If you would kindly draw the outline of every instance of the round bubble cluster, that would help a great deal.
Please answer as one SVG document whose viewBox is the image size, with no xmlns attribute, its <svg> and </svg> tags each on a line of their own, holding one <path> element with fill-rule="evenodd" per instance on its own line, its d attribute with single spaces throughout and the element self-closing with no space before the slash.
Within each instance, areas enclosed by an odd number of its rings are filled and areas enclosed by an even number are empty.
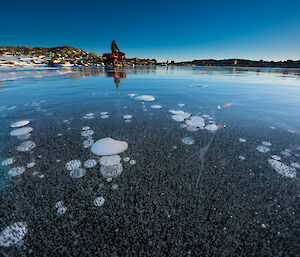
<svg viewBox="0 0 300 257">
<path fill-rule="evenodd" d="M 93 135 L 94 133 L 94 131 L 92 130 L 86 130 L 82 132 L 81 135 L 81 136 L 85 137 L 89 137 Z"/>
<path fill-rule="evenodd" d="M 14 163 L 15 162 L 15 158 L 11 157 L 13 158 L 9 158 L 1 162 L 1 165 L 4 166 L 10 165 Z"/>
<path fill-rule="evenodd" d="M 262 145 L 264 146 L 259 146 L 255 149 L 258 151 L 262 153 L 265 153 L 270 151 L 271 149 L 266 146 Z"/>
<path fill-rule="evenodd" d="M 183 143 L 187 145 L 191 145 L 194 144 L 194 138 L 192 137 L 184 137 L 183 139 L 182 137 L 182 141 L 181 139 L 182 143 Z"/>
<path fill-rule="evenodd" d="M 25 171 L 25 167 L 21 166 L 20 167 L 16 167 L 9 169 L 8 174 L 12 176 L 17 176 L 23 174 Z"/>
<path fill-rule="evenodd" d="M 80 168 L 70 171 L 70 175 L 71 177 L 76 179 L 79 178 L 83 177 L 86 173 L 86 170 L 83 168 Z"/>
<path fill-rule="evenodd" d="M 65 166 L 67 170 L 72 170 L 70 171 L 77 169 L 81 167 L 81 161 L 79 160 L 72 160 L 68 162 L 67 162 Z"/>
<path fill-rule="evenodd" d="M 16 222 L 9 226 L 4 229 L 0 234 L 0 245 L 6 247 L 8 247 L 12 245 L 17 243 L 24 238 L 28 231 L 27 224 L 24 222 Z"/>
<path fill-rule="evenodd" d="M 27 141 L 25 141 L 20 144 L 17 148 L 18 151 L 22 151 L 23 152 L 28 151 L 36 147 L 36 144 L 33 142 L 29 140 Z"/>
<path fill-rule="evenodd" d="M 118 164 L 111 166 L 101 166 L 100 171 L 103 177 L 106 178 L 113 178 L 117 177 L 123 172 L 123 168 L 121 164 L 122 163 L 118 163 Z"/>
<path fill-rule="evenodd" d="M 292 167 L 290 167 L 283 163 L 277 160 L 272 159 L 268 159 L 268 162 L 275 170 L 277 172 L 281 175 L 285 177 L 291 178 L 295 178 L 297 174 L 296 169 Z"/>
<path fill-rule="evenodd" d="M 93 159 L 90 159 L 84 162 L 84 167 L 87 168 L 91 168 L 97 165 L 97 161 Z"/>
<path fill-rule="evenodd" d="M 100 207 L 101 206 L 105 203 L 105 199 L 101 196 L 99 197 L 98 197 L 94 200 L 94 204 L 96 207 Z"/>
<path fill-rule="evenodd" d="M 108 156 L 105 156 L 101 157 L 99 161 L 101 165 L 106 166 L 112 166 L 117 164 L 120 163 L 121 159 L 122 158 L 118 155 L 112 155 Z"/>
</svg>

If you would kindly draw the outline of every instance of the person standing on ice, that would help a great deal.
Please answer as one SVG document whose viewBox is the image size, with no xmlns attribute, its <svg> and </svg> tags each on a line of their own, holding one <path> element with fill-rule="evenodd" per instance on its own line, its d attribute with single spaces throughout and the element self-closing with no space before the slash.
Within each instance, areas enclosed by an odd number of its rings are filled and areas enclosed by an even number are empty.
<svg viewBox="0 0 300 257">
<path fill-rule="evenodd" d="M 118 51 L 120 54 L 120 50 L 115 40 L 113 40 L 111 44 L 111 49 L 112 53 L 115 53 L 115 55 Z"/>
</svg>

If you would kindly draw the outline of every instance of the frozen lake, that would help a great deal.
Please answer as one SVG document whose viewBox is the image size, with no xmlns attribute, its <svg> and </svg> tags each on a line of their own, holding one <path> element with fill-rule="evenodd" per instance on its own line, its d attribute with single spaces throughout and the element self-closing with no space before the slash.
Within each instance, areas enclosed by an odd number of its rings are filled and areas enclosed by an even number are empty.
<svg viewBox="0 0 300 257">
<path fill-rule="evenodd" d="M 172 256 L 263 256 L 295 256 L 299 253 L 300 201 L 300 70 L 204 67 L 175 67 L 141 67 L 122 69 L 86 68 L 17 70 L 12 68 L 0 71 L 0 253 L 5 256 Z M 114 138 L 112 150 L 123 150 L 117 155 L 101 158 L 89 149 L 93 143 L 105 137 Z"/>
</svg>

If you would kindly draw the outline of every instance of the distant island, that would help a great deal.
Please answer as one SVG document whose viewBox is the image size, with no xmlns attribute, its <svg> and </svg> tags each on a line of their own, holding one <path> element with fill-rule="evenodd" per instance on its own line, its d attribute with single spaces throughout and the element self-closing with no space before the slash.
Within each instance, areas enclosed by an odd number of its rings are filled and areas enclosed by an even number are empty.
<svg viewBox="0 0 300 257">
<path fill-rule="evenodd" d="M 43 64 L 51 66 L 104 66 L 103 57 L 93 53 L 89 53 L 83 50 L 74 47 L 68 46 L 54 47 L 50 48 L 40 47 L 12 46 L 0 46 L 0 65 L 10 65 L 21 66 L 25 65 L 24 59 L 22 57 L 28 56 L 32 57 L 29 62 L 33 64 Z M 172 61 L 162 62 L 158 62 L 154 59 L 126 58 L 126 65 L 171 65 L 182 66 L 186 65 L 201 66 L 220 66 L 253 67 L 263 67 L 286 68 L 300 68 L 300 60 L 295 61 L 291 60 L 281 61 L 273 62 L 275 61 L 262 61 L 264 60 L 255 61 L 243 59 L 228 59 L 220 60 L 208 59 L 178 62 Z M 14 61 L 4 58 L 10 56 L 14 56 L 20 61 Z M 26 63 L 28 64 L 28 59 Z"/>
</svg>

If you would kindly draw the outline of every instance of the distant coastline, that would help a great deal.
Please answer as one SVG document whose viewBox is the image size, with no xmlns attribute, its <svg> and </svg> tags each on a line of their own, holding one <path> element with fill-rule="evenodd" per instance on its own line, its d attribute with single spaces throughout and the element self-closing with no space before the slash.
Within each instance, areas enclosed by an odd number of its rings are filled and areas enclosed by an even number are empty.
<svg viewBox="0 0 300 257">
<path fill-rule="evenodd" d="M 0 46 L 0 67 L 9 65 L 16 66 L 25 66 L 31 64 L 37 64 L 51 66 L 104 66 L 103 57 L 93 53 L 89 53 L 81 49 L 75 48 L 76 47 L 65 46 L 49 48 L 39 47 L 13 46 Z M 178 62 L 172 61 L 162 62 L 158 62 L 154 59 L 126 58 L 127 65 L 163 65 L 186 66 L 190 65 L 197 66 L 223 66 L 236 67 L 279 68 L 300 68 L 300 60 L 296 60 L 276 61 L 278 62 L 261 60 L 257 61 L 242 59 L 228 59 L 220 60 L 208 59 Z M 13 57 L 15 58 L 8 58 Z"/>
</svg>

